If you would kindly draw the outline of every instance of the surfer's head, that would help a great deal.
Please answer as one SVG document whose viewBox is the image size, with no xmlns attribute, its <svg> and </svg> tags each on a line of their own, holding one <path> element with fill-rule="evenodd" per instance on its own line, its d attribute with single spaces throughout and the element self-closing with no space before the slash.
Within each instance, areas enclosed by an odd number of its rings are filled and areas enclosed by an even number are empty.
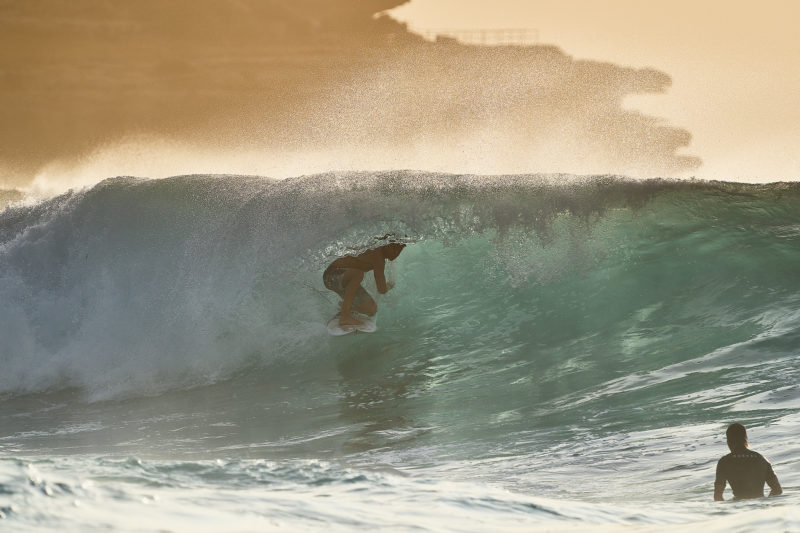
<svg viewBox="0 0 800 533">
<path fill-rule="evenodd" d="M 403 241 L 407 240 L 407 236 L 402 238 L 393 233 L 389 233 L 381 237 L 376 237 L 375 240 L 380 241 L 388 241 L 388 244 L 378 247 L 378 249 L 386 259 L 393 261 L 402 251 L 406 245 Z"/>
<path fill-rule="evenodd" d="M 731 450 L 743 448 L 748 446 L 747 432 L 744 426 L 739 423 L 734 423 L 729 426 L 726 431 L 727 444 Z"/>
<path fill-rule="evenodd" d="M 385 258 L 391 261 L 397 258 L 402 251 L 406 245 L 399 243 L 391 243 L 380 248 L 382 253 Z"/>
</svg>

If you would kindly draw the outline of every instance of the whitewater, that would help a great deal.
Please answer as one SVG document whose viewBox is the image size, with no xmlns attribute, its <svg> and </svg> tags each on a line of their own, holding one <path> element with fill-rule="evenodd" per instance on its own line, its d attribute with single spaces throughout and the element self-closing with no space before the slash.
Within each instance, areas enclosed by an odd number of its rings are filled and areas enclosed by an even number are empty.
<svg viewBox="0 0 800 533">
<path fill-rule="evenodd" d="M 558 175 L 478 176 L 406 171 L 328 173 L 281 180 L 252 176 L 181 176 L 163 179 L 120 177 L 39 201 L 17 202 L 0 211 L 0 527 L 4 531 L 677 531 L 800 531 L 800 443 L 800 183 L 767 184 Z M 379 304 L 376 333 L 330 337 L 324 324 L 337 312 L 338 297 L 322 285 L 322 273 L 330 261 L 384 244 L 387 234 L 408 244 L 386 271 L 395 288 L 379 296 L 370 275 L 364 285 Z M 728 451 L 723 431 L 733 421 L 747 425 L 752 448 L 769 458 L 785 491 L 781 497 L 722 503 L 712 502 L 715 462 Z"/>
</svg>

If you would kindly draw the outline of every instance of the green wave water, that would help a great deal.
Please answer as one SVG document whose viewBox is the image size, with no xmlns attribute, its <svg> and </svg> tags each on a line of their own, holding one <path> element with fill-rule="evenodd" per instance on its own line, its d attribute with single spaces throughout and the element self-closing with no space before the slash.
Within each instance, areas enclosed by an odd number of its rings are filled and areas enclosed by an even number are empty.
<svg viewBox="0 0 800 533">
<path fill-rule="evenodd" d="M 407 172 L 325 174 L 283 181 L 237 176 L 193 176 L 154 181 L 120 177 L 31 206 L 13 206 L 0 214 L 0 391 L 0 452 L 18 462 L 5 463 L 5 515 L 21 527 L 37 516 L 51 524 L 46 508 L 13 480 L 28 467 L 67 472 L 66 487 L 81 486 L 81 469 L 92 479 L 111 479 L 101 491 L 80 493 L 96 505 L 108 501 L 107 489 L 138 495 L 142 488 L 126 474 L 132 456 L 159 498 L 191 498 L 201 491 L 248 491 L 248 499 L 271 489 L 267 478 L 245 479 L 234 473 L 250 467 L 276 477 L 299 499 L 265 507 L 298 530 L 380 528 L 376 510 L 394 500 L 419 509 L 416 514 L 391 513 L 387 527 L 459 530 L 588 527 L 709 527 L 792 527 L 796 520 L 788 511 L 796 485 L 800 327 L 800 188 L 795 184 L 752 185 L 701 181 L 636 181 L 608 176 L 461 176 Z M 321 272 L 333 258 L 367 249 L 389 231 L 410 243 L 388 270 L 396 288 L 378 299 L 377 333 L 331 338 L 324 329 L 339 299 L 321 285 Z M 715 460 L 725 452 L 723 428 L 734 420 L 748 425 L 754 447 L 771 459 L 788 496 L 751 507 L 721 508 L 709 503 Z M 358 490 L 320 489 L 335 501 L 347 499 L 370 519 L 355 522 L 314 503 L 316 476 L 340 486 L 355 476 Z M 460 505 L 475 527 L 447 522 Z M 237 506 L 220 496 L 216 510 L 228 518 Z M 428 487 L 439 511 L 423 510 Z M 186 531 L 199 523 L 165 516 Z M 187 482 L 172 487 L 171 468 Z M 255 530 L 254 522 L 241 521 L 241 530 Z"/>
</svg>

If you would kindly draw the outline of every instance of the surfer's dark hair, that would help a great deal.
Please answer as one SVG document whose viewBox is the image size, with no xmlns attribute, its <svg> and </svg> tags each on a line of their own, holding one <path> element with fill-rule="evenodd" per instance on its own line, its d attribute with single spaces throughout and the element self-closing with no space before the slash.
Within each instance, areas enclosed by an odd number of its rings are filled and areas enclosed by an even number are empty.
<svg viewBox="0 0 800 533">
<path fill-rule="evenodd" d="M 748 442 L 746 429 L 741 423 L 733 423 L 726 429 L 726 436 L 728 443 L 732 446 L 747 446 Z"/>
</svg>

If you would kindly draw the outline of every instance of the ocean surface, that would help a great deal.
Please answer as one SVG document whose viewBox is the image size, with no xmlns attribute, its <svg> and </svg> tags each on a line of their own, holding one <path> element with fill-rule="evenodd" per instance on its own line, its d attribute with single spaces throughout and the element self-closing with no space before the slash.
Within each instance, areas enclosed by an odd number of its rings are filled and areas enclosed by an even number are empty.
<svg viewBox="0 0 800 533">
<path fill-rule="evenodd" d="M 284 180 L 242 176 L 184 176 L 158 180 L 119 177 L 42 201 L 13 204 L 0 212 L 0 526 L 2 532 L 79 531 L 393 531 L 477 532 L 584 531 L 800 531 L 800 185 L 626 179 L 612 176 L 463 176 L 414 172 L 327 173 Z M 334 258 L 379 246 L 387 233 L 409 244 L 387 270 L 395 289 L 378 297 L 377 333 L 330 337 L 324 325 L 337 311 L 337 296 L 323 287 L 321 273 Z M 723 430 L 735 420 L 747 425 L 752 447 L 769 458 L 785 490 L 782 497 L 719 504 L 712 501 L 715 462 L 727 452 Z M 364 285 L 374 295 L 372 276 Z"/>
</svg>

